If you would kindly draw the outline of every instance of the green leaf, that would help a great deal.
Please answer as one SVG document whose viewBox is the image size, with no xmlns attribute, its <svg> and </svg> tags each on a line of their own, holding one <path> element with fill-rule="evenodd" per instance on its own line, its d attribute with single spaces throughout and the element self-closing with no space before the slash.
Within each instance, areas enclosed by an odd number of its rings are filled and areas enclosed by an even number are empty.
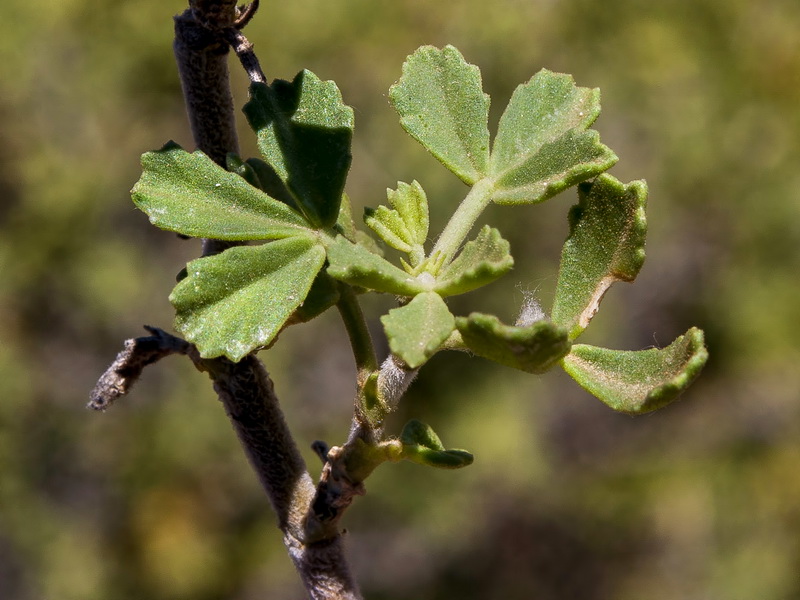
<svg viewBox="0 0 800 600">
<path fill-rule="evenodd" d="M 376 209 L 366 209 L 365 214 L 364 221 L 385 243 L 394 248 L 403 252 L 408 253 L 412 252 L 413 247 L 408 240 L 412 238 L 412 234 L 408 229 L 398 211 L 390 209 L 385 206 L 380 206 Z"/>
<path fill-rule="evenodd" d="M 598 133 L 587 129 L 596 119 L 600 111 L 599 90 L 576 87 L 571 76 L 542 70 L 527 83 L 517 87 L 500 121 L 491 156 L 490 174 L 495 182 L 494 201 L 500 204 L 527 204 L 540 202 L 555 195 L 570 186 L 598 175 L 616 163 L 618 158 L 610 149 L 600 143 Z"/>
<path fill-rule="evenodd" d="M 415 180 L 410 184 L 398 182 L 397 190 L 387 189 L 387 196 L 390 206 L 398 213 L 410 234 L 407 244 L 421 246 L 426 242 L 429 230 L 429 213 L 427 197 L 419 182 Z"/>
<path fill-rule="evenodd" d="M 637 351 L 617 351 L 580 344 L 573 345 L 571 352 L 563 360 L 563 367 L 582 387 L 616 411 L 633 414 L 641 414 L 663 407 L 677 398 L 699 374 L 706 362 L 708 354 L 704 344 L 703 331 L 692 327 L 685 335 L 678 337 L 668 348 Z"/>
<path fill-rule="evenodd" d="M 570 232 L 563 249 L 552 315 L 553 322 L 569 330 L 571 339 L 577 337 L 586 327 L 596 312 L 604 294 L 615 281 L 633 281 L 644 263 L 646 228 L 645 208 L 648 188 L 642 180 L 625 185 L 609 175 L 603 175 L 595 181 L 582 184 L 578 187 L 579 203 L 571 208 L 569 215 Z"/>
<path fill-rule="evenodd" d="M 331 227 L 337 220 L 342 193 L 351 161 L 350 148 L 354 123 L 353 110 L 342 102 L 341 94 L 333 81 L 324 82 L 305 69 L 291 83 L 277 79 L 270 86 L 260 83 L 253 83 L 250 88 L 250 100 L 243 109 L 252 128 L 257 132 L 259 149 L 291 193 L 303 213 L 313 225 L 320 228 Z"/>
<path fill-rule="evenodd" d="M 435 467 L 452 469 L 464 467 L 472 464 L 474 458 L 472 454 L 463 450 L 447 450 L 431 427 L 417 420 L 411 420 L 403 428 L 400 439 L 402 446 L 402 457 L 416 463 Z"/>
<path fill-rule="evenodd" d="M 426 362 L 449 336 L 455 327 L 455 319 L 440 296 L 434 292 L 425 292 L 416 296 L 406 305 L 392 310 L 381 318 L 392 352 L 399 357 L 411 368 L 417 368 Z"/>
<path fill-rule="evenodd" d="M 187 265 L 188 276 L 177 285 L 169 297 L 176 310 L 176 327 L 188 340 L 196 345 L 202 357 L 209 358 L 223 355 L 236 362 L 253 351 L 270 344 L 292 314 L 304 301 L 315 278 L 325 260 L 325 250 L 314 238 L 297 236 L 257 246 L 241 246 L 228 249 L 220 254 L 194 260 Z"/>
<path fill-rule="evenodd" d="M 427 198 L 419 182 L 415 181 L 410 185 L 399 181 L 397 190 L 387 189 L 388 202 L 391 207 L 381 206 L 374 210 L 365 208 L 364 222 L 388 245 L 409 255 L 410 266 L 401 260 L 405 269 L 412 274 L 419 274 L 423 269 L 422 264 L 425 259 L 424 244 L 428 236 L 429 220 Z"/>
<path fill-rule="evenodd" d="M 283 238 L 310 232 L 306 220 L 299 214 L 251 185 L 240 176 L 223 169 L 201 152 L 188 153 L 171 142 L 158 151 L 145 153 L 141 159 L 143 174 L 132 190 L 132 198 L 137 207 L 148 215 L 152 223 L 158 227 L 190 236 L 236 241 Z"/>
<path fill-rule="evenodd" d="M 405 61 L 401 78 L 390 90 L 390 100 L 399 114 L 403 128 L 450 170 L 470 186 L 483 177 L 487 171 L 489 152 L 488 114 L 489 96 L 483 93 L 479 68 L 466 62 L 456 48 L 448 46 L 441 50 L 431 46 L 423 46 L 416 51 Z"/>
<path fill-rule="evenodd" d="M 413 277 L 363 246 L 349 241 L 343 236 L 339 236 L 328 246 L 328 259 L 330 264 L 327 270 L 328 274 L 336 279 L 352 285 L 401 296 L 413 296 L 419 293 L 430 289 L 431 284 L 426 285 L 421 277 Z"/>
<path fill-rule="evenodd" d="M 477 313 L 471 313 L 468 318 L 460 317 L 456 318 L 456 325 L 466 346 L 477 355 L 507 366 L 531 373 L 542 373 L 548 370 L 569 352 L 571 344 L 567 336 L 567 332 L 548 321 L 539 321 L 524 327 L 503 325 L 496 316 Z"/>
<path fill-rule="evenodd" d="M 486 225 L 482 229 L 475 240 L 468 242 L 458 256 L 438 274 L 434 290 L 443 296 L 462 294 L 488 284 L 508 272 L 513 266 L 514 262 L 511 256 L 509 243 L 501 237 L 499 231 Z"/>
<path fill-rule="evenodd" d="M 305 323 L 318 316 L 337 303 L 340 297 L 339 284 L 322 269 L 316 276 L 305 299 L 302 303 L 295 311 L 287 322 L 287 324 Z"/>
</svg>

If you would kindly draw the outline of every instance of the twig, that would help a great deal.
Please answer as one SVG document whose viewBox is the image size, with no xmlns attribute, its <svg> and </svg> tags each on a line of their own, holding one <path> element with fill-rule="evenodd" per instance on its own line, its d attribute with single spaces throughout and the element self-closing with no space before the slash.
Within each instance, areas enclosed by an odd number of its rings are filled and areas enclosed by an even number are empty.
<svg viewBox="0 0 800 600">
<path fill-rule="evenodd" d="M 259 7 L 259 0 L 253 0 L 250 4 L 243 6 L 237 7 L 236 12 L 236 18 L 233 24 L 234 27 L 239 30 L 243 29 L 252 19 L 255 15 Z"/>
<path fill-rule="evenodd" d="M 258 60 L 253 50 L 253 46 L 239 29 L 235 28 L 230 28 L 225 31 L 226 39 L 238 57 L 251 82 L 258 83 L 266 83 L 266 78 L 261 68 Z"/>
<path fill-rule="evenodd" d="M 114 361 L 99 379 L 91 394 L 91 399 L 87 407 L 97 410 L 106 410 L 120 397 L 127 394 L 141 375 L 146 366 L 172 354 L 186 354 L 190 351 L 191 345 L 185 341 L 169 334 L 158 328 L 144 326 L 153 335 L 149 336 L 125 340 L 124 349 L 119 353 Z"/>
<path fill-rule="evenodd" d="M 252 19 L 259 7 L 259 0 L 254 0 L 249 4 L 237 9 L 237 17 L 232 27 L 225 30 L 225 38 L 233 49 L 239 59 L 251 82 L 266 83 L 266 78 L 261 68 L 258 60 L 253 50 L 253 46 L 244 35 L 241 31 Z"/>
</svg>

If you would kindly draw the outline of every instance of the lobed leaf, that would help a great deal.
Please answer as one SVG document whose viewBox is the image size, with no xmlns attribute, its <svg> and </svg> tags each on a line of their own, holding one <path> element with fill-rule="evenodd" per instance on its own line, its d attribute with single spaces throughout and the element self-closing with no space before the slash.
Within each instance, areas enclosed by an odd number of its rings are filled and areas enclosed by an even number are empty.
<svg viewBox="0 0 800 600">
<path fill-rule="evenodd" d="M 375 209 L 366 209 L 364 219 L 365 223 L 387 244 L 392 247 L 403 252 L 408 253 L 412 251 L 413 247 L 409 241 L 412 237 L 411 233 L 400 215 L 397 211 L 382 205 Z"/>
<path fill-rule="evenodd" d="M 143 174 L 132 189 L 132 198 L 137 207 L 149 216 L 151 223 L 160 228 L 190 236 L 236 241 L 283 238 L 309 233 L 307 221 L 298 213 L 251 185 L 239 175 L 225 170 L 201 152 L 188 153 L 173 142 L 156 151 L 145 153 L 141 159 Z"/>
<path fill-rule="evenodd" d="M 501 118 L 492 150 L 489 173 L 495 183 L 494 201 L 500 204 L 527 204 L 540 202 L 579 182 L 592 178 L 611 167 L 619 159 L 611 150 L 599 142 L 599 134 L 587 129 L 600 113 L 599 90 L 576 87 L 571 76 L 556 73 L 543 69 L 525 84 L 518 86 Z"/>
<path fill-rule="evenodd" d="M 427 197 L 419 182 L 415 181 L 410 184 L 399 182 L 397 190 L 387 189 L 387 197 L 391 208 L 382 205 L 373 210 L 369 209 L 365 211 L 365 223 L 390 246 L 405 253 L 411 253 L 416 251 L 420 254 L 424 253 L 422 246 L 427 239 L 429 224 Z"/>
<path fill-rule="evenodd" d="M 415 463 L 442 468 L 460 468 L 472 464 L 474 458 L 472 454 L 463 450 L 447 450 L 431 427 L 417 420 L 411 420 L 403 428 L 400 439 L 402 446 L 402 457 Z"/>
<path fill-rule="evenodd" d="M 411 368 L 417 368 L 426 362 L 440 347 L 455 328 L 455 320 L 440 295 L 434 292 L 424 292 L 414 297 L 408 304 L 392 310 L 381 318 L 392 352 L 399 357 Z"/>
<path fill-rule="evenodd" d="M 177 284 L 169 298 L 176 310 L 176 328 L 191 342 L 195 344 L 205 359 L 223 355 L 236 362 L 251 352 L 272 342 L 289 318 L 304 301 L 325 259 L 325 251 L 315 238 L 296 236 L 258 246 L 240 246 L 227 249 L 223 253 L 194 260 L 187 265 L 188 276 Z"/>
<path fill-rule="evenodd" d="M 427 197 L 419 182 L 415 180 L 410 184 L 399 182 L 396 190 L 387 189 L 387 195 L 390 206 L 399 214 L 411 235 L 408 243 L 412 245 L 423 245 L 427 239 L 429 228 L 429 213 Z"/>
<path fill-rule="evenodd" d="M 480 73 L 477 67 L 466 62 L 458 50 L 451 45 L 441 49 L 423 45 L 404 62 L 401 79 L 391 87 L 389 96 L 391 102 L 399 114 L 402 127 L 450 170 L 466 183 L 472 185 L 487 173 L 489 155 L 489 141 L 488 120 L 489 96 L 483 93 Z"/>
<path fill-rule="evenodd" d="M 303 70 L 290 82 L 275 80 L 270 86 L 260 83 L 251 84 L 249 101 L 243 109 L 251 126 L 257 134 L 260 151 L 290 192 L 305 216 L 317 228 L 331 227 L 337 220 L 342 193 L 351 161 L 350 149 L 354 122 L 353 110 L 342 102 L 341 94 L 333 81 L 323 82 L 308 70 Z"/>
<path fill-rule="evenodd" d="M 501 236 L 499 231 L 486 225 L 482 229 L 475 240 L 468 242 L 457 257 L 438 274 L 436 284 L 434 288 L 440 295 L 445 296 L 460 294 L 479 288 L 493 281 L 508 272 L 513 266 L 514 262 L 510 252 L 510 244 Z"/>
<path fill-rule="evenodd" d="M 708 359 L 703 332 L 696 328 L 691 328 L 687 333 L 679 337 L 668 348 L 637 351 L 617 351 L 580 344 L 573 345 L 571 352 L 563 360 L 563 367 L 582 387 L 615 410 L 626 413 L 637 414 L 649 412 L 665 406 L 677 398 L 699 374 Z"/>
<path fill-rule="evenodd" d="M 413 296 L 421 292 L 428 290 L 430 286 L 426 285 L 418 278 L 413 277 L 363 246 L 349 241 L 343 236 L 339 236 L 328 246 L 328 257 L 329 265 L 327 272 L 331 277 L 349 284 L 381 292 L 404 296 Z"/>
<path fill-rule="evenodd" d="M 571 208 L 569 215 L 570 232 L 563 249 L 552 315 L 553 322 L 569 331 L 570 339 L 577 337 L 585 328 L 596 312 L 604 294 L 615 281 L 633 281 L 644 263 L 646 228 L 645 208 L 648 188 L 642 180 L 625 185 L 609 175 L 602 175 L 596 181 L 583 183 L 578 187 L 579 203 Z"/>
<path fill-rule="evenodd" d="M 569 352 L 571 344 L 567 336 L 567 332 L 548 321 L 539 321 L 524 327 L 503 325 L 496 316 L 478 313 L 471 313 L 468 318 L 456 317 L 456 325 L 466 346 L 477 355 L 501 364 L 527 372 L 539 374 L 548 370 Z"/>
</svg>

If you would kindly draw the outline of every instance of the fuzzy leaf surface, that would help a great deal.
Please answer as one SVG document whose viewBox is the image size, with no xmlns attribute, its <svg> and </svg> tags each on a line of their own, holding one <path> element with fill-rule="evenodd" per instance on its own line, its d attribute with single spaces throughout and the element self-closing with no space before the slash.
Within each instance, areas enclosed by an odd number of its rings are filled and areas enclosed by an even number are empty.
<svg viewBox="0 0 800 600">
<path fill-rule="evenodd" d="M 677 398 L 699 374 L 706 362 L 708 354 L 704 344 L 703 331 L 692 327 L 687 333 L 679 337 L 669 346 L 663 349 L 651 349 L 640 351 L 617 351 L 581 344 L 574 345 L 571 352 L 563 360 L 563 367 L 581 386 L 613 409 L 624 413 L 637 414 L 649 412 L 665 406 Z"/>
<path fill-rule="evenodd" d="M 328 254 L 329 266 L 327 271 L 330 276 L 351 285 L 402 296 L 413 296 L 430 288 L 423 284 L 419 279 L 412 276 L 366 248 L 360 244 L 355 244 L 349 241 L 343 236 L 338 236 L 328 248 Z"/>
<path fill-rule="evenodd" d="M 340 91 L 332 81 L 322 81 L 309 71 L 304 69 L 290 82 L 276 79 L 270 86 L 260 83 L 252 83 L 250 89 L 250 100 L 243 108 L 250 124 L 258 136 L 258 143 L 261 153 L 286 186 L 309 221 L 316 227 L 330 227 L 337 221 L 339 206 L 351 160 L 351 142 L 354 124 L 353 109 L 343 103 Z"/>
<path fill-rule="evenodd" d="M 514 262 L 510 252 L 510 244 L 501 236 L 499 231 L 486 225 L 479 233 L 476 239 L 467 243 L 457 257 L 440 272 L 437 278 L 435 290 L 443 296 L 461 294 L 478 288 L 490 283 L 506 273 L 513 267 Z"/>
<path fill-rule="evenodd" d="M 422 245 L 426 242 L 429 230 L 429 211 L 427 197 L 420 183 L 415 180 L 410 184 L 399 182 L 396 190 L 387 189 L 387 196 L 390 206 L 399 214 L 411 236 L 407 243 L 414 245 Z"/>
<path fill-rule="evenodd" d="M 599 90 L 577 87 L 571 76 L 556 73 L 543 69 L 528 82 L 517 87 L 500 121 L 491 156 L 490 173 L 495 182 L 494 201 L 500 204 L 527 204 L 540 202 L 579 182 L 589 179 L 608 169 L 618 160 L 616 155 L 600 142 L 598 133 L 588 129 L 600 113 Z"/>
<path fill-rule="evenodd" d="M 457 317 L 456 326 L 461 334 L 463 341 L 471 351 L 480 356 L 501 364 L 530 373 L 542 373 L 548 370 L 569 352 L 571 344 L 567 336 L 567 332 L 548 321 L 539 321 L 525 327 L 509 326 L 502 323 L 496 316 L 472 312 L 468 317 Z"/>
<path fill-rule="evenodd" d="M 187 266 L 188 276 L 177 285 L 169 298 L 176 310 L 176 327 L 187 340 L 195 344 L 204 358 L 225 356 L 234 361 L 238 361 L 252 351 L 270 344 L 292 314 L 304 301 L 325 259 L 325 249 L 314 238 L 298 236 L 257 246 L 242 246 L 230 248 L 219 254 L 191 261 Z"/>
<path fill-rule="evenodd" d="M 397 190 L 387 189 L 387 196 L 390 208 L 385 206 L 380 206 L 374 210 L 366 210 L 364 221 L 385 242 L 392 247 L 403 252 L 410 253 L 416 248 L 421 248 L 427 238 L 429 226 L 429 218 L 427 198 L 419 182 L 415 181 L 410 184 L 399 182 Z"/>
<path fill-rule="evenodd" d="M 428 425 L 416 420 L 411 420 L 404 427 L 400 437 L 403 458 L 421 464 L 441 468 L 455 469 L 470 465 L 474 459 L 472 454 L 463 450 L 447 450 L 434 430 Z"/>
<path fill-rule="evenodd" d="M 455 328 L 455 320 L 440 295 L 434 292 L 425 292 L 416 296 L 406 305 L 391 310 L 381 318 L 392 352 L 399 357 L 411 368 L 417 368 L 426 362 L 439 348 Z"/>
<path fill-rule="evenodd" d="M 382 205 L 373 210 L 366 208 L 364 220 L 367 226 L 371 228 L 385 243 L 394 248 L 403 252 L 407 253 L 411 252 L 413 247 L 409 241 L 412 237 L 411 233 L 400 215 L 397 211 Z"/>
<path fill-rule="evenodd" d="M 145 153 L 140 160 L 144 171 L 132 190 L 132 198 L 137 207 L 149 216 L 151 222 L 159 228 L 191 236 L 237 241 L 282 238 L 309 233 L 309 224 L 300 214 L 251 185 L 243 178 L 222 168 L 201 152 L 188 153 L 171 142 L 158 151 Z"/>
<path fill-rule="evenodd" d="M 399 114 L 402 127 L 445 166 L 467 184 L 472 185 L 487 173 L 489 155 L 489 141 L 488 120 L 489 96 L 483 93 L 480 72 L 477 67 L 466 62 L 458 50 L 450 45 L 440 49 L 430 46 L 422 46 L 404 62 L 401 79 L 391 87 L 389 95 L 391 102 Z"/>
<path fill-rule="evenodd" d="M 569 331 L 572 340 L 582 332 L 596 312 L 604 294 L 615 281 L 634 281 L 645 259 L 646 215 L 647 186 L 642 180 L 625 185 L 609 175 L 602 175 L 593 182 L 586 182 L 578 187 L 579 203 L 571 208 L 569 215 L 570 232 L 562 251 L 561 262 L 552 315 L 553 322 Z"/>
</svg>

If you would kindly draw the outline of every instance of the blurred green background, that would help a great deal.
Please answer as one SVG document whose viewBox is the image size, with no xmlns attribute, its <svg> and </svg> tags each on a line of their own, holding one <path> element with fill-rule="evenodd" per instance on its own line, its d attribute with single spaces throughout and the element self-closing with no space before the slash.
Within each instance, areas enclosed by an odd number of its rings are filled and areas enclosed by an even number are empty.
<svg viewBox="0 0 800 600">
<path fill-rule="evenodd" d="M 610 172 L 625 181 L 644 177 L 650 185 L 648 259 L 635 285 L 615 285 L 585 338 L 592 343 L 630 349 L 666 344 L 693 324 L 705 329 L 712 357 L 704 373 L 679 403 L 645 418 L 614 414 L 557 371 L 538 378 L 461 355 L 437 355 L 421 373 L 390 430 L 412 416 L 430 422 L 448 445 L 473 450 L 476 463 L 463 471 L 443 472 L 410 464 L 385 465 L 367 482 L 368 492 L 346 515 L 349 553 L 368 599 L 786 600 L 800 598 L 800 38 L 800 4 L 794 0 L 666 0 L 662 2 L 555 0 L 367 0 L 266 2 L 247 32 L 269 77 L 291 78 L 302 67 L 337 82 L 356 115 L 354 162 L 347 189 L 357 207 L 385 202 L 385 188 L 417 178 L 429 193 L 436 232 L 467 189 L 402 132 L 386 97 L 406 55 L 422 44 L 455 44 L 482 72 L 495 123 L 514 88 L 543 67 L 573 74 L 579 85 L 602 88 L 604 110 L 595 128 L 622 159 Z M 149 369 L 133 394 L 104 415 L 85 411 L 89 391 L 126 338 L 141 335 L 143 323 L 169 328 L 173 316 L 166 298 L 182 265 L 199 253 L 199 244 L 152 228 L 127 195 L 139 174 L 138 155 L 171 139 L 192 147 L 171 49 L 172 15 L 183 10 L 181 2 L 3 1 L 0 16 L 0 598 L 15 600 L 299 599 L 303 597 L 271 513 L 208 381 L 183 359 L 171 358 Z M 263 354 L 300 445 L 345 439 L 351 408 L 353 366 L 342 325 L 333 314 L 286 332 L 277 348 Z M 484 218 L 506 233 L 517 261 L 515 270 L 486 292 L 456 299 L 454 311 L 490 310 L 511 321 L 527 292 L 550 304 L 573 189 L 539 207 L 491 208 Z M 236 104 L 246 101 L 246 78 L 234 67 Z M 391 302 L 379 297 L 365 303 L 373 321 Z M 243 154 L 256 155 L 253 137 L 241 129 Z M 306 452 L 315 477 L 320 464 Z"/>
</svg>

